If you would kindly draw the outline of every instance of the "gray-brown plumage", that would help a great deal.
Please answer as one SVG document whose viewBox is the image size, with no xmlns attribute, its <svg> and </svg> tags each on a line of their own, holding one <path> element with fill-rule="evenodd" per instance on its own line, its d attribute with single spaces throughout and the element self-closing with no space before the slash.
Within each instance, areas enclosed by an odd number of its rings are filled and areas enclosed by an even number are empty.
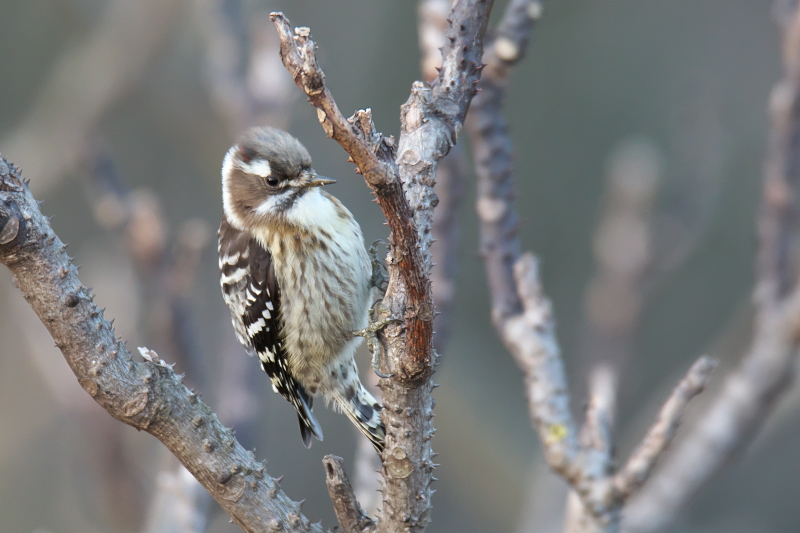
<svg viewBox="0 0 800 533">
<path fill-rule="evenodd" d="M 352 333 L 367 326 L 371 290 L 370 283 L 371 268 L 359 226 L 350 213 L 337 199 L 322 190 L 321 186 L 334 181 L 315 175 L 308 152 L 295 138 L 280 130 L 268 127 L 251 129 L 225 155 L 222 172 L 224 214 L 219 233 L 219 258 L 222 292 L 230 311 L 238 339 L 252 353 L 258 356 L 276 391 L 292 403 L 297 411 L 304 443 L 308 447 L 312 435 L 322 441 L 322 431 L 312 412 L 313 396 L 318 393 L 341 409 L 371 441 L 378 451 L 382 449 L 385 430 L 379 416 L 380 406 L 360 382 L 353 355 L 360 340 Z"/>
</svg>

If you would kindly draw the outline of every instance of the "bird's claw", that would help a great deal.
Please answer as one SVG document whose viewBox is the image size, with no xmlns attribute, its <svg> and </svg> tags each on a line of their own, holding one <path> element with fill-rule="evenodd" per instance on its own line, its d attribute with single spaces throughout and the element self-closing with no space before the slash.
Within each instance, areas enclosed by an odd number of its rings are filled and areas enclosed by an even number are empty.
<svg viewBox="0 0 800 533">
<path fill-rule="evenodd" d="M 382 350 L 382 346 L 377 337 L 378 332 L 388 325 L 394 323 L 401 323 L 401 319 L 390 317 L 379 320 L 374 320 L 374 310 L 370 309 L 370 323 L 366 328 L 353 332 L 353 336 L 360 336 L 365 338 L 369 350 L 372 355 L 372 365 L 373 369 L 378 376 L 385 379 L 391 378 L 394 374 L 383 374 L 380 370 Z"/>
<path fill-rule="evenodd" d="M 385 374 L 380 371 L 379 368 L 373 366 L 374 371 L 377 376 L 383 379 L 389 379 L 393 377 L 394 373 Z"/>
</svg>

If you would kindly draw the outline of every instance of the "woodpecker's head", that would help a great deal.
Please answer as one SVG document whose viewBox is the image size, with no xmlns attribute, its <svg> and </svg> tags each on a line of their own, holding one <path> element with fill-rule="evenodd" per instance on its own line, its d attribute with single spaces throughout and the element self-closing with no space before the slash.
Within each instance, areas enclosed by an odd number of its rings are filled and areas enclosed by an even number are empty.
<svg viewBox="0 0 800 533">
<path fill-rule="evenodd" d="M 309 193 L 319 194 L 317 187 L 336 182 L 318 175 L 311 167 L 311 158 L 307 150 L 297 139 L 285 132 L 271 127 L 256 127 L 245 132 L 229 150 L 224 160 L 222 174 L 223 201 L 226 216 L 231 224 L 241 229 L 263 224 L 280 223 L 302 197 Z"/>
</svg>

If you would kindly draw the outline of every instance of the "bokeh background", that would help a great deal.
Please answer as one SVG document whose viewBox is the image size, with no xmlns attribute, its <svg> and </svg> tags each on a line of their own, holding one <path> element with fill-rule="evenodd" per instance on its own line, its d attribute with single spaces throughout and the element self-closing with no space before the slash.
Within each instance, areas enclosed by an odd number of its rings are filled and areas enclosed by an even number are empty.
<svg viewBox="0 0 800 533">
<path fill-rule="evenodd" d="M 267 462 L 271 475 L 285 474 L 284 488 L 294 499 L 307 498 L 304 510 L 311 519 L 335 524 L 320 460 L 327 453 L 341 454 L 352 469 L 357 437 L 344 417 L 318 408 L 326 439 L 307 450 L 301 444 L 292 408 L 272 392 L 265 375 L 237 346 L 218 287 L 214 239 L 221 212 L 219 167 L 237 132 L 252 123 L 272 123 L 289 129 L 306 144 L 320 173 L 340 179 L 331 191 L 356 214 L 368 242 L 386 236 L 382 214 L 340 147 L 325 137 L 314 114 L 279 65 L 267 13 L 282 9 L 294 24 L 311 26 L 328 83 L 344 113 L 371 106 L 378 130 L 398 136 L 398 113 L 420 71 L 416 5 L 412 2 L 341 2 L 226 0 L 5 0 L 0 3 L 0 152 L 20 167 L 82 269 L 81 275 L 130 347 L 147 346 L 177 364 L 245 445 Z M 547 2 L 528 54 L 515 71 L 505 110 L 515 147 L 522 247 L 542 257 L 544 286 L 552 301 L 578 413 L 599 328 L 623 324 L 617 440 L 621 458 L 636 443 L 672 385 L 701 352 L 721 360 L 711 388 L 690 409 L 694 419 L 749 344 L 756 214 L 766 141 L 768 93 L 780 74 L 778 34 L 768 0 L 674 0 L 669 2 L 559 0 Z M 0 289 L 0 530 L 12 532 L 142 532 L 166 458 L 154 438 L 111 420 L 80 388 L 58 351 L 2 269 Z M 431 532 L 559 531 L 565 489 L 547 471 L 527 415 L 519 371 L 494 335 L 477 238 L 473 173 L 467 164 L 465 197 L 462 203 L 453 329 L 438 373 L 435 450 L 441 455 Z M 800 530 L 799 393 L 788 393 L 753 444 L 694 499 L 671 532 L 787 532 Z M 597 296 L 610 257 L 627 257 L 629 240 L 602 239 L 601 222 L 615 213 L 614 182 L 627 168 L 653 191 L 637 214 L 644 230 L 645 269 L 633 282 L 633 301 Z M 133 253 L 125 206 L 134 206 L 157 249 L 157 261 Z M 208 532 L 238 531 L 212 506 Z M 183 286 L 173 278 L 187 264 L 193 275 Z M 612 319 L 618 309 L 634 309 L 626 318 Z M 494 20 L 506 3 L 497 3 Z"/>
</svg>

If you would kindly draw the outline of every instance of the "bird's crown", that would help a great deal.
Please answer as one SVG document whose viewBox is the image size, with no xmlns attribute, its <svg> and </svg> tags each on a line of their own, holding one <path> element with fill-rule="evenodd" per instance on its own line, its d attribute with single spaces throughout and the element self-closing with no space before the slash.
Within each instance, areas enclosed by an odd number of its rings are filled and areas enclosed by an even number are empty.
<svg viewBox="0 0 800 533">
<path fill-rule="evenodd" d="M 245 132 L 237 141 L 232 154 L 234 166 L 244 173 L 257 178 L 262 178 L 268 185 L 279 186 L 284 183 L 295 179 L 304 171 L 310 170 L 312 162 L 309 152 L 296 138 L 281 130 L 271 127 L 256 127 Z"/>
</svg>

